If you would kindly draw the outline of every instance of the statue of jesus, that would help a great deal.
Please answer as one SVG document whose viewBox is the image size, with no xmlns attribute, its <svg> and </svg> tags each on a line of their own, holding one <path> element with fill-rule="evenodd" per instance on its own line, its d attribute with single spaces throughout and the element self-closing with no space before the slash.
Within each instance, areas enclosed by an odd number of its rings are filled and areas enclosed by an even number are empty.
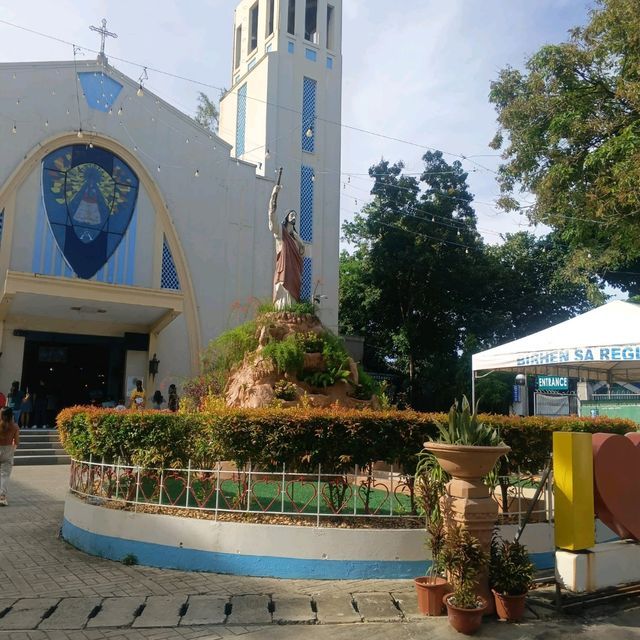
<svg viewBox="0 0 640 640">
<path fill-rule="evenodd" d="M 300 300 L 303 260 L 305 252 L 305 245 L 295 226 L 297 214 L 293 209 L 288 212 L 280 224 L 276 218 L 277 198 L 282 187 L 279 183 L 274 186 L 269 203 L 269 229 L 274 234 L 276 253 L 276 266 L 274 274 L 273 301 L 277 310 L 281 310 Z"/>
</svg>

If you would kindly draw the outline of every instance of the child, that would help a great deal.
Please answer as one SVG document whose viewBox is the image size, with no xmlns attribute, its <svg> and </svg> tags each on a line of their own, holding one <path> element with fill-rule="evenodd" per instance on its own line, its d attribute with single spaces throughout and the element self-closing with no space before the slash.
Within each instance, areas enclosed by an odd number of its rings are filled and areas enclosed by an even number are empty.
<svg viewBox="0 0 640 640">
<path fill-rule="evenodd" d="M 162 405 L 164 402 L 164 398 L 160 390 L 156 390 L 152 398 L 152 405 L 153 409 L 158 410 L 162 409 Z"/>
<path fill-rule="evenodd" d="M 13 409 L 6 407 L 0 411 L 0 506 L 8 506 L 7 494 L 9 481 L 13 466 L 13 460 L 14 452 L 19 443 L 19 429 L 13 418 Z"/>
</svg>

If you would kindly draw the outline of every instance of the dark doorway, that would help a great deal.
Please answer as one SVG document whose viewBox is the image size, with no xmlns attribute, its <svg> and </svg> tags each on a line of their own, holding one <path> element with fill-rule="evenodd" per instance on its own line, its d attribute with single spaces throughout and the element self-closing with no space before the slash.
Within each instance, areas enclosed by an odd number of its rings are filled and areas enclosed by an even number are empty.
<svg viewBox="0 0 640 640">
<path fill-rule="evenodd" d="M 48 410 L 54 413 L 67 406 L 92 404 L 99 406 L 106 402 L 113 401 L 117 402 L 122 398 L 123 390 L 125 362 L 125 342 L 123 338 L 62 334 L 39 332 L 25 332 L 25 342 L 22 377 L 22 387 L 36 393 L 42 382 L 48 399 Z"/>
</svg>

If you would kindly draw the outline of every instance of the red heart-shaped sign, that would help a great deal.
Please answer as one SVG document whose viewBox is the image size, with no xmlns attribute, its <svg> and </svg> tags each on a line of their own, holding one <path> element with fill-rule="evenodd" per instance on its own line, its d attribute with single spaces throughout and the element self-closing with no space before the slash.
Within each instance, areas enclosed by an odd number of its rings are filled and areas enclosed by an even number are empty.
<svg viewBox="0 0 640 640">
<path fill-rule="evenodd" d="M 622 538 L 640 540 L 640 510 L 638 504 L 640 485 L 640 433 L 631 433 L 626 436 L 598 433 L 593 435 L 594 473 L 594 495 L 596 516 L 605 524 Z"/>
</svg>

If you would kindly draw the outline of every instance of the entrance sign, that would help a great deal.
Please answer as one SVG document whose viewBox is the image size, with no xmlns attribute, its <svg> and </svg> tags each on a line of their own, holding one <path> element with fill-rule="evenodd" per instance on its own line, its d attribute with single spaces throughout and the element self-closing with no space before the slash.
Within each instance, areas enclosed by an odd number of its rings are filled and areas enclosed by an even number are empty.
<svg viewBox="0 0 640 640">
<path fill-rule="evenodd" d="M 139 183 L 138 178 L 127 164 L 109 151 L 92 145 L 83 144 L 65 147 L 48 154 L 43 161 L 43 198 L 48 220 L 54 237 L 67 263 L 80 278 L 91 279 L 109 259 L 120 243 L 129 226 L 136 203 Z"/>
<path fill-rule="evenodd" d="M 559 376 L 537 376 L 537 385 L 539 390 L 544 391 L 564 391 L 568 390 L 569 386 L 567 377 Z"/>
</svg>

